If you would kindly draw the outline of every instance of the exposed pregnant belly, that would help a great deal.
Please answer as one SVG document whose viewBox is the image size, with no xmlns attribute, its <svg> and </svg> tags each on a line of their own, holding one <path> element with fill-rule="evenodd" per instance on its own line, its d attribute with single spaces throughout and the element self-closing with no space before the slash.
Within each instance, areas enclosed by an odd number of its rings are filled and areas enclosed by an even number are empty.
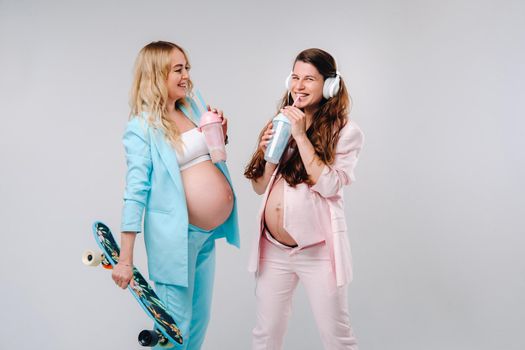
<svg viewBox="0 0 525 350">
<path fill-rule="evenodd" d="M 274 184 L 268 196 L 264 213 L 264 218 L 266 226 L 271 235 L 279 242 L 289 246 L 296 246 L 297 244 L 291 235 L 285 230 L 283 221 L 284 213 L 284 179 L 280 177 Z"/>
<path fill-rule="evenodd" d="M 224 223 L 231 213 L 233 206 L 233 192 L 227 180 L 219 169 L 209 160 L 196 164 L 186 169 L 181 172 L 183 185 L 185 190 L 189 218 L 189 222 L 194 225 L 206 230 L 210 230 Z"/>
</svg>

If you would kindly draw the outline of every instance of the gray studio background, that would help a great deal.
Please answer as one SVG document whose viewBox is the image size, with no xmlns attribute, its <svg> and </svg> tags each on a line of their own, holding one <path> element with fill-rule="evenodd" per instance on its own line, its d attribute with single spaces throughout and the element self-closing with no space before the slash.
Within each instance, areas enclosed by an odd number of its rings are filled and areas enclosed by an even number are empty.
<svg viewBox="0 0 525 350">
<path fill-rule="evenodd" d="M 525 158 L 524 154 L 525 4 L 521 1 L 417 1 L 413 0 L 325 1 L 185 1 L 0 1 L 0 84 L 1 114 L 0 141 L 1 169 L 0 340 L 0 349 L 139 349 L 135 335 L 151 324 L 129 293 L 115 288 L 107 271 L 84 267 L 79 260 L 84 249 L 95 247 L 90 224 L 99 219 L 118 231 L 126 168 L 121 140 L 128 114 L 128 96 L 134 59 L 140 48 L 150 41 L 162 39 L 177 42 L 189 51 L 193 80 L 211 105 L 223 108 L 230 121 L 229 165 L 239 202 L 242 250 L 219 243 L 212 319 L 204 349 L 248 350 L 254 318 L 254 281 L 245 269 L 260 200 L 241 173 L 255 147 L 260 128 L 274 113 L 294 57 L 303 48 L 320 47 L 334 54 L 355 102 L 352 117 L 366 133 L 366 142 L 357 171 L 358 181 L 346 191 L 346 207 L 355 264 L 355 280 L 349 294 L 353 324 L 363 350 L 525 349 L 522 333 L 525 322 L 524 201 Z M 303 289 L 298 289 L 284 349 L 321 349 L 320 339 Z M 145 272 L 144 242 L 137 240 L 136 263 Z"/>
</svg>

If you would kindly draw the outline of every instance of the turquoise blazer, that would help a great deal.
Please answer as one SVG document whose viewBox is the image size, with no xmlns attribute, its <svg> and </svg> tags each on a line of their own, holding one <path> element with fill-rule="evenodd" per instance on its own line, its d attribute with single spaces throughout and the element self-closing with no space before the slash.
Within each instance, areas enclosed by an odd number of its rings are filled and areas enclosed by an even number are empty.
<svg viewBox="0 0 525 350">
<path fill-rule="evenodd" d="M 142 232 L 142 223 L 144 219 L 144 237 L 147 254 L 149 276 L 151 280 L 166 284 L 171 284 L 188 287 L 188 214 L 185 194 L 175 150 L 168 142 L 163 131 L 150 126 L 144 115 L 132 117 L 128 123 L 123 138 L 127 162 L 127 172 L 121 226 L 121 232 Z M 216 238 L 225 237 L 229 243 L 239 248 L 240 244 L 237 211 L 237 200 L 234 192 L 234 202 L 233 209 L 228 219 L 213 231 Z M 200 114 L 194 100 L 188 99 L 194 117 L 184 108 L 183 112 L 197 124 L 200 118 Z M 214 164 L 223 173 L 233 190 L 229 173 L 225 162 Z"/>
</svg>

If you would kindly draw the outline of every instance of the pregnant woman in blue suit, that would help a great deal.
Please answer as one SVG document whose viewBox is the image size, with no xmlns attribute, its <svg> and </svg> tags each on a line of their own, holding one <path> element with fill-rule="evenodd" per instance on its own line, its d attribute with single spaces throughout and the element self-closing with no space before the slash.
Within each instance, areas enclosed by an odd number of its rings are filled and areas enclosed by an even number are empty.
<svg viewBox="0 0 525 350">
<path fill-rule="evenodd" d="M 131 115 L 123 138 L 128 166 L 121 229 L 121 252 L 120 261 L 113 271 L 112 278 L 118 286 L 125 289 L 132 280 L 133 250 L 136 234 L 143 231 L 147 254 L 150 279 L 154 281 L 157 293 L 181 328 L 184 344 L 176 349 L 201 349 L 209 320 L 215 267 L 215 239 L 224 237 L 232 245 L 239 246 L 239 236 L 236 205 L 236 200 L 227 167 L 224 163 L 212 164 L 202 133 L 197 128 L 200 116 L 199 110 L 192 96 L 192 83 L 189 76 L 190 67 L 186 53 L 180 46 L 169 42 L 158 41 L 146 45 L 137 56 L 131 94 Z M 227 120 L 223 117 L 223 132 L 227 133 Z"/>
</svg>

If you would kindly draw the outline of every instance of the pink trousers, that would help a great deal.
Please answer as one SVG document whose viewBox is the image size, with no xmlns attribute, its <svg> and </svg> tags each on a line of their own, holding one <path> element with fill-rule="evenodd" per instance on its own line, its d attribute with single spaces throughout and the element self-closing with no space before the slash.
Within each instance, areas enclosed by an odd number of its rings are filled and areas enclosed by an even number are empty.
<svg viewBox="0 0 525 350">
<path fill-rule="evenodd" d="M 324 348 L 328 350 L 346 349 L 358 350 L 356 339 L 353 334 L 349 317 L 346 286 L 337 287 L 328 248 L 324 242 L 304 249 L 291 248 L 281 245 L 270 237 L 261 237 L 259 270 L 256 279 L 256 325 L 253 331 L 252 350 L 281 350 L 291 310 L 293 292 L 300 280 L 303 284 L 308 296 Z"/>
</svg>

